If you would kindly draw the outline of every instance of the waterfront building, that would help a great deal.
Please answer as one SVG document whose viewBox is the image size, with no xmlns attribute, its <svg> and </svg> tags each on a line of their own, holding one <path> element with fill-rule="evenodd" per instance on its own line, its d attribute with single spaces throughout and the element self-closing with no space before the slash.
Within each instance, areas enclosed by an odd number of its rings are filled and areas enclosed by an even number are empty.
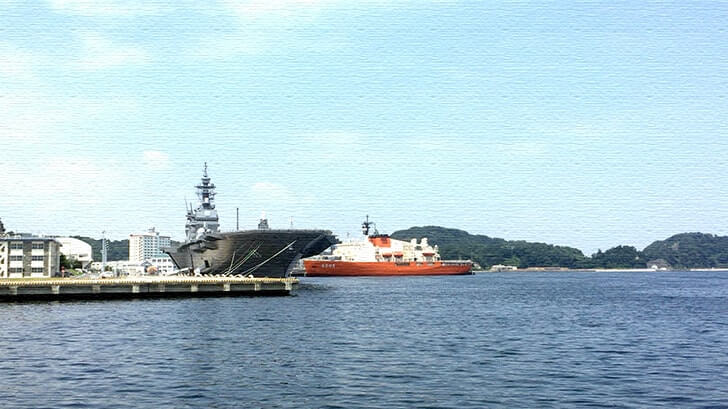
<svg viewBox="0 0 728 409">
<path fill-rule="evenodd" d="M 60 250 L 61 254 L 65 255 L 69 261 L 77 261 L 81 263 L 81 268 L 87 269 L 93 260 L 92 257 L 92 250 L 91 245 L 79 239 L 68 237 L 58 237 L 54 239 L 61 244 Z"/>
<path fill-rule="evenodd" d="M 491 266 L 489 271 L 494 272 L 513 271 L 517 271 L 517 266 L 507 265 L 498 264 Z"/>
<path fill-rule="evenodd" d="M 111 274 L 112 276 L 133 275 L 142 275 L 144 272 L 144 268 L 141 262 L 125 260 L 118 260 L 116 261 L 107 261 L 105 266 L 107 270 L 103 273 Z M 102 273 L 103 263 L 101 262 L 92 262 L 90 265 L 90 270 L 97 272 Z"/>
<path fill-rule="evenodd" d="M 146 232 L 139 234 L 132 234 L 129 238 L 129 261 L 141 263 L 142 261 L 153 258 L 165 258 L 169 256 L 162 252 L 162 248 L 167 248 L 171 246 L 171 240 L 169 236 L 162 236 L 153 227 Z"/>
<path fill-rule="evenodd" d="M 35 236 L 27 234 L 18 234 L 0 236 L 0 278 L 47 277 L 60 276 L 60 243 L 52 238 Z"/>
<path fill-rule="evenodd" d="M 145 260 L 145 263 L 147 263 L 147 267 L 145 269 L 146 273 L 150 274 L 165 275 L 169 275 L 177 270 L 172 260 L 169 256 L 165 255 L 165 257 L 156 257 Z"/>
<path fill-rule="evenodd" d="M 173 273 L 177 270 L 172 260 L 168 257 L 155 257 L 144 260 L 140 262 L 138 261 L 121 260 L 115 261 L 108 261 L 106 264 L 109 273 L 114 276 L 120 276 L 131 275 L 135 276 L 148 274 L 153 275 L 168 275 Z M 92 262 L 89 267 L 91 271 L 101 272 L 102 262 Z"/>
</svg>

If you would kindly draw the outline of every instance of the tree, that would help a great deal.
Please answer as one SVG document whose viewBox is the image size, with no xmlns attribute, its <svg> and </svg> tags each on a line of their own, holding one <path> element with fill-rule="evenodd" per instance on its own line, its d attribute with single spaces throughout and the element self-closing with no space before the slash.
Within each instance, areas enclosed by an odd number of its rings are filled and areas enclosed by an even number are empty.
<svg viewBox="0 0 728 409">
<path fill-rule="evenodd" d="M 60 257 L 60 267 L 67 270 L 73 268 L 71 261 L 63 254 L 61 254 Z"/>
</svg>

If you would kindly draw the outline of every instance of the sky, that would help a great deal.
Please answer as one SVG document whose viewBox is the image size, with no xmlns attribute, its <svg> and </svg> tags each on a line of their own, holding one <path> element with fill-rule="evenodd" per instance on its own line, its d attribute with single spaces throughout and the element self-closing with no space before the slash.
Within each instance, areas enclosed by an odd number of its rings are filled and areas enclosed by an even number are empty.
<svg viewBox="0 0 728 409">
<path fill-rule="evenodd" d="M 573 246 L 588 254 L 620 245 L 644 246 L 681 232 L 728 233 L 728 1 L 581 2 L 402 0 L 269 0 L 229 1 L 0 0 L 0 218 L 9 230 L 42 234 L 102 236 L 120 240 L 153 226 L 177 240 L 184 238 L 185 201 L 192 201 L 205 162 L 218 189 L 217 206 L 223 231 L 234 229 L 236 208 L 240 209 L 240 228 L 254 228 L 263 210 L 275 228 L 326 228 L 343 238 L 360 238 L 359 225 L 368 213 L 382 233 L 415 226 L 438 225 L 496 237 Z"/>
</svg>

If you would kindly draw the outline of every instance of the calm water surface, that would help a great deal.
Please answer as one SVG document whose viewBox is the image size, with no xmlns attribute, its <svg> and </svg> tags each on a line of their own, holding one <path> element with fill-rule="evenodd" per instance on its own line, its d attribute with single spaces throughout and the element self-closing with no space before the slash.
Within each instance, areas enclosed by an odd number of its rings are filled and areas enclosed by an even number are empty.
<svg viewBox="0 0 728 409">
<path fill-rule="evenodd" d="M 57 302 L 0 305 L 0 408 L 325 407 L 728 407 L 728 273 L 561 273 L 510 273 L 449 277 L 361 278 L 304 278 L 296 296 L 279 298 L 230 298 Z"/>
</svg>

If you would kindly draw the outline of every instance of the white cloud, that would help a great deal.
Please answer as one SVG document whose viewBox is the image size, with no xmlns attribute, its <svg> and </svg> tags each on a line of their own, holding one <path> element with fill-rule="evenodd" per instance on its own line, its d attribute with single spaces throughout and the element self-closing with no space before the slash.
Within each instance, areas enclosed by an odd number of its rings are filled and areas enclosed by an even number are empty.
<svg viewBox="0 0 728 409">
<path fill-rule="evenodd" d="M 315 202 L 314 197 L 303 192 L 299 191 L 293 192 L 284 185 L 268 182 L 257 182 L 251 186 L 249 196 L 250 201 L 256 204 L 266 206 L 289 204 L 307 204 Z"/>
<path fill-rule="evenodd" d="M 259 198 L 263 197 L 275 200 L 284 200 L 289 198 L 290 194 L 287 188 L 281 185 L 268 182 L 256 182 L 251 188 L 251 192 Z"/>
<path fill-rule="evenodd" d="M 46 211 L 69 207 L 68 203 L 72 202 L 81 205 L 91 205 L 101 203 L 112 188 L 114 182 L 122 180 L 112 167 L 99 165 L 88 160 L 63 157 L 58 157 L 38 167 L 38 163 L 18 161 L 9 161 L 6 167 L 6 173 L 18 176 L 9 180 L 24 180 L 22 184 L 15 184 L 12 189 L 12 193 L 8 197 L 9 203 L 26 201 L 36 204 L 43 203 Z"/>
<path fill-rule="evenodd" d="M 348 145 L 359 143 L 361 143 L 366 139 L 365 135 L 356 132 L 342 131 L 323 131 L 325 132 L 310 133 L 302 135 L 305 141 L 329 146 L 333 144 Z"/>
<path fill-rule="evenodd" d="M 55 138 L 54 131 L 58 125 L 64 122 L 71 114 L 63 109 L 50 106 L 44 97 L 27 92 L 23 95 L 12 93 L 0 95 L 0 140 L 12 141 L 14 145 L 21 143 L 27 145 L 35 143 L 47 143 Z"/>
<path fill-rule="evenodd" d="M 35 58 L 34 54 L 20 49 L 8 43 L 0 43 L 0 75 L 15 78 L 26 79 L 32 77 L 32 69 Z"/>
<path fill-rule="evenodd" d="M 264 46 L 266 39 L 259 34 L 253 33 L 241 33 L 234 35 L 229 35 L 222 37 L 213 37 L 201 39 L 194 47 L 189 49 L 186 53 L 188 57 L 203 61 L 218 60 L 225 60 L 235 58 L 241 55 L 252 55 L 259 54 L 264 50 Z"/>
<path fill-rule="evenodd" d="M 159 2 L 143 1 L 98 0 L 49 0 L 50 7 L 57 12 L 87 16 L 127 16 L 157 14 L 161 11 Z"/>
<path fill-rule="evenodd" d="M 143 160 L 146 167 L 152 170 L 157 170 L 168 169 L 170 164 L 169 155 L 163 152 L 149 150 L 151 151 L 143 151 Z"/>
<path fill-rule="evenodd" d="M 130 65 L 143 64 L 148 62 L 149 58 L 147 54 L 143 49 L 133 46 L 116 44 L 101 35 L 94 33 L 86 33 L 81 36 L 81 40 L 83 45 L 83 54 L 79 61 L 75 62 L 76 67 L 82 70 L 99 70 L 124 65 Z"/>
<path fill-rule="evenodd" d="M 317 9 L 327 3 L 331 3 L 333 0 L 249 0 L 241 1 L 230 0 L 223 2 L 227 7 L 235 12 L 238 16 L 250 18 L 260 17 L 265 15 L 276 14 L 289 16 L 306 9 Z"/>
</svg>

